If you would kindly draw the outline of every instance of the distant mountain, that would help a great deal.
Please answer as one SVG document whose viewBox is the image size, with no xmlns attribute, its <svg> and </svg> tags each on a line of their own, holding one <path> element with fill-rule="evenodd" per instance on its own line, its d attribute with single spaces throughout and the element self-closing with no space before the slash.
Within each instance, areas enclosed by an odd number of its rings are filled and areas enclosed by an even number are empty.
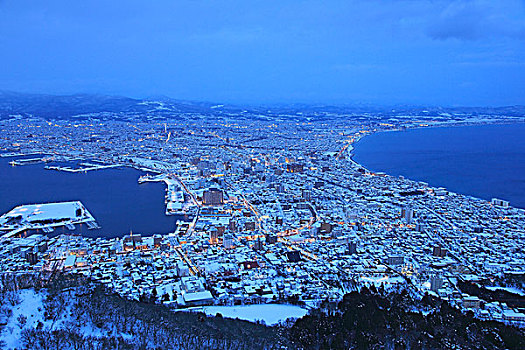
<svg viewBox="0 0 525 350">
<path fill-rule="evenodd" d="M 66 118 L 74 116 L 94 113 L 141 114 L 151 114 L 155 115 L 160 114 L 183 113 L 200 113 L 204 114 L 215 113 L 214 104 L 208 103 L 199 103 L 164 98 L 160 100 L 143 100 L 119 96 L 110 96 L 95 94 L 55 95 L 39 94 L 31 94 L 1 91 L 0 94 L 0 116 L 17 115 L 30 115 L 42 117 L 49 117 Z"/>
<path fill-rule="evenodd" d="M 137 105 L 140 101 L 125 97 L 121 97 L 97 95 L 79 94 L 64 96 L 33 94 L 24 94 L 9 92 L 0 92 L 0 113 L 5 114 L 31 114 L 37 116 L 48 117 L 52 116 L 57 117 L 66 117 L 78 114 L 101 112 L 103 111 L 112 112 L 126 111 Z"/>
<path fill-rule="evenodd" d="M 515 117 L 525 117 L 525 106 L 489 107 L 433 107 L 406 105 L 384 106 L 365 104 L 342 105 L 338 106 L 319 104 L 298 104 L 263 106 L 238 106 L 208 102 L 198 102 L 174 99 L 166 96 L 160 96 L 138 99 L 120 96 L 111 96 L 95 94 L 56 95 L 42 94 L 32 94 L 4 91 L 0 91 L 0 117 L 6 117 L 11 115 L 34 116 L 48 118 L 69 118 L 82 115 L 103 116 L 107 118 L 114 118 L 135 116 L 146 117 L 177 117 L 182 114 L 211 115 L 234 115 L 238 117 L 248 118 L 293 116 L 297 118 L 312 117 L 321 118 L 325 117 L 332 118 L 336 115 L 347 116 L 372 116 L 379 118 L 401 116 L 426 116 L 430 117 L 443 116 L 492 116 L 501 115 Z"/>
<path fill-rule="evenodd" d="M 394 105 L 390 106 L 366 104 L 336 105 L 327 105 L 319 104 L 315 105 L 301 104 L 292 104 L 275 107 L 268 106 L 264 108 L 258 107 L 254 107 L 255 110 L 266 110 L 272 113 L 278 112 L 283 113 L 307 115 L 349 114 L 354 115 L 394 116 L 437 116 L 449 114 L 452 115 L 480 115 L 492 116 L 501 115 L 517 117 L 525 117 L 525 106 L 481 107 L 448 107 L 430 106 L 408 105 Z"/>
</svg>

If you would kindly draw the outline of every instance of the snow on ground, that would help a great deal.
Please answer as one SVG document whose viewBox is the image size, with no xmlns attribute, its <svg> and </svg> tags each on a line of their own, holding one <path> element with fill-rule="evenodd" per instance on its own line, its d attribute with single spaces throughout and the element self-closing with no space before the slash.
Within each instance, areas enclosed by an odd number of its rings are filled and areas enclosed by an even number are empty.
<svg viewBox="0 0 525 350">
<path fill-rule="evenodd" d="M 7 324 L 0 335 L 0 339 L 5 341 L 6 348 L 9 349 L 15 348 L 20 346 L 19 342 L 21 330 L 18 319 L 20 315 L 27 317 L 27 321 L 25 327 L 29 327 L 33 328 L 37 325 L 38 321 L 43 321 L 44 317 L 43 299 L 44 295 L 36 292 L 32 289 L 26 289 L 19 291 L 19 293 L 21 302 L 12 308 L 12 315 L 8 320 Z"/>
<path fill-rule="evenodd" d="M 273 304 L 256 304 L 258 305 L 235 306 L 207 306 L 187 309 L 191 311 L 201 311 L 208 315 L 213 316 L 219 313 L 228 318 L 237 318 L 248 321 L 255 322 L 258 320 L 263 320 L 268 325 L 274 325 L 289 318 L 300 318 L 304 316 L 308 313 L 308 310 L 295 305 Z"/>
<path fill-rule="evenodd" d="M 84 218 L 84 216 L 89 216 L 81 202 L 77 201 L 73 201 L 69 202 L 46 203 L 23 205 L 16 207 L 1 217 L 6 220 L 11 217 L 22 216 L 22 220 L 31 223 L 36 221 L 66 218 L 71 219 L 75 219 Z M 77 216 L 77 209 L 83 209 L 82 217 Z"/>
<path fill-rule="evenodd" d="M 495 291 L 496 290 L 503 290 L 516 294 L 523 296 L 525 296 L 525 292 L 515 287 L 510 287 L 492 286 L 486 286 L 487 289 Z"/>
<path fill-rule="evenodd" d="M 360 281 L 364 283 L 373 284 L 377 287 L 379 287 L 382 283 L 386 288 L 392 285 L 401 284 L 405 283 L 405 280 L 400 276 L 396 276 L 392 277 L 385 275 L 383 276 L 364 276 L 360 277 Z"/>
<path fill-rule="evenodd" d="M 12 310 L 12 315 L 6 319 L 7 324 L 4 328 L 0 328 L 0 342 L 5 341 L 5 349 L 13 349 L 22 347 L 20 337 L 22 329 L 28 329 L 35 328 L 40 321 L 44 329 L 50 329 L 54 330 L 75 327 L 76 331 L 85 336 L 102 337 L 112 334 L 112 330 L 107 328 L 100 329 L 91 323 L 78 324 L 77 322 L 73 322 L 72 307 L 72 301 L 66 297 L 64 309 L 60 316 L 54 321 L 44 319 L 44 300 L 47 294 L 45 290 L 37 292 L 33 289 L 24 289 L 18 291 L 19 303 L 13 307 L 5 301 L 1 306 Z M 27 321 L 22 327 L 18 319 L 20 315 L 27 317 Z M 131 339 L 131 335 L 124 333 L 119 334 L 126 339 Z M 0 348 L 3 349 L 1 343 Z"/>
</svg>

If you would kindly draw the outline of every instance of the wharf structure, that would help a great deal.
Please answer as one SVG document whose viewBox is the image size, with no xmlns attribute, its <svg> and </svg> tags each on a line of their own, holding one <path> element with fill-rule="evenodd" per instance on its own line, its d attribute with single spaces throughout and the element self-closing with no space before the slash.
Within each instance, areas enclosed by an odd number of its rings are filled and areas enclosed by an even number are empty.
<svg viewBox="0 0 525 350">
<path fill-rule="evenodd" d="M 6 238 L 18 236 L 22 234 L 26 231 L 42 229 L 46 233 L 53 232 L 54 228 L 64 226 L 70 229 L 76 224 L 86 223 L 89 228 L 98 228 L 95 219 L 79 200 L 70 202 L 63 202 L 25 205 L 18 206 L 0 217 L 0 232 L 4 232 L 1 238 Z"/>
</svg>

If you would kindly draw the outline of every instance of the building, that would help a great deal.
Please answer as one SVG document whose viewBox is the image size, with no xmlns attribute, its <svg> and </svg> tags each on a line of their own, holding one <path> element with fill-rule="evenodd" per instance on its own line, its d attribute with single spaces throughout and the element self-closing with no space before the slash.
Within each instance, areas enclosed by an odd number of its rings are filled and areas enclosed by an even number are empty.
<svg viewBox="0 0 525 350">
<path fill-rule="evenodd" d="M 214 303 L 214 299 L 210 291 L 204 290 L 204 291 L 188 293 L 183 293 L 183 297 L 185 305 L 188 306 L 198 306 L 211 305 Z"/>
<path fill-rule="evenodd" d="M 480 307 L 480 300 L 478 297 L 474 296 L 468 296 L 463 298 L 463 307 L 473 309 L 479 309 Z"/>
<path fill-rule="evenodd" d="M 433 249 L 433 256 L 438 257 L 445 257 L 447 255 L 448 251 L 448 250 L 439 246 L 434 246 Z"/>
<path fill-rule="evenodd" d="M 28 264 L 35 265 L 38 261 L 38 257 L 36 252 L 32 251 L 28 251 L 25 256 L 27 261 L 30 263 Z"/>
<path fill-rule="evenodd" d="M 319 231 L 323 234 L 331 233 L 333 228 L 333 225 L 329 223 L 325 222 L 324 222 L 322 223 L 321 223 Z"/>
<path fill-rule="evenodd" d="M 439 188 L 433 190 L 433 191 L 436 196 L 446 196 L 448 195 L 448 191 L 445 188 L 441 187 Z"/>
<path fill-rule="evenodd" d="M 213 304 L 214 299 L 210 291 L 207 291 L 204 286 L 204 279 L 194 276 L 187 276 L 181 278 L 181 283 L 182 294 L 184 301 L 185 305 L 190 306 L 197 306 L 208 305 Z"/>
<path fill-rule="evenodd" d="M 262 250 L 263 248 L 263 243 L 259 238 L 254 242 L 253 247 L 253 249 L 258 250 Z"/>
<path fill-rule="evenodd" d="M 200 160 L 197 164 L 197 169 L 202 171 L 204 170 L 215 169 L 215 164 L 211 163 L 210 161 L 204 160 Z"/>
<path fill-rule="evenodd" d="M 123 242 L 124 246 L 128 248 L 129 249 L 134 249 L 142 245 L 142 238 L 140 234 L 136 234 L 130 233 L 130 235 L 124 237 Z"/>
<path fill-rule="evenodd" d="M 233 247 L 233 237 L 230 235 L 225 235 L 223 239 L 223 244 L 224 248 L 228 249 Z"/>
<path fill-rule="evenodd" d="M 266 244 L 273 244 L 277 243 L 277 236 L 275 235 L 270 234 L 266 234 L 265 236 Z"/>
<path fill-rule="evenodd" d="M 76 262 L 76 258 L 78 258 L 74 255 L 68 255 L 64 262 L 63 267 L 65 269 L 70 269 L 74 267 Z"/>
<path fill-rule="evenodd" d="M 495 198 L 494 197 L 491 201 L 491 203 L 492 205 L 501 207 L 505 208 L 509 207 L 509 202 L 507 201 Z"/>
<path fill-rule="evenodd" d="M 302 198 L 306 201 L 311 201 L 311 193 L 312 193 L 310 189 L 303 189 L 302 192 Z"/>
<path fill-rule="evenodd" d="M 314 185 L 313 187 L 316 189 L 319 189 L 323 187 L 324 187 L 324 181 L 316 181 L 315 180 Z"/>
<path fill-rule="evenodd" d="M 512 322 L 525 322 L 525 314 L 521 313 L 511 309 L 507 309 L 509 310 L 503 310 L 502 315 L 504 320 Z"/>
<path fill-rule="evenodd" d="M 215 188 L 204 191 L 203 196 L 203 203 L 206 205 L 219 205 L 223 204 L 224 199 L 223 196 L 223 192 L 220 190 Z"/>
<path fill-rule="evenodd" d="M 209 233 L 210 235 L 210 242 L 211 244 L 215 244 L 218 243 L 219 233 L 218 229 L 216 227 L 212 227 Z"/>
<path fill-rule="evenodd" d="M 354 241 L 352 241 L 348 243 L 348 252 L 350 255 L 358 253 L 357 252 L 357 243 Z"/>
<path fill-rule="evenodd" d="M 301 173 L 304 171 L 304 167 L 302 164 L 296 163 L 288 163 L 287 166 L 287 171 L 291 173 Z"/>
<path fill-rule="evenodd" d="M 244 270 L 252 269 L 260 267 L 257 261 L 244 261 L 239 264 L 243 267 Z"/>
<path fill-rule="evenodd" d="M 403 207 L 401 211 L 401 217 L 405 220 L 407 224 L 411 224 L 413 220 L 414 216 L 414 210 L 409 207 Z"/>
<path fill-rule="evenodd" d="M 185 277 L 190 275 L 188 266 L 183 262 L 181 261 L 179 261 L 176 267 L 178 276 L 181 277 Z"/>
<path fill-rule="evenodd" d="M 443 279 L 441 276 L 435 275 L 436 276 L 432 276 L 430 281 L 431 283 L 431 291 L 435 292 L 437 293 L 439 289 L 441 289 L 443 285 Z"/>
<path fill-rule="evenodd" d="M 389 256 L 387 259 L 387 264 L 390 265 L 402 265 L 404 262 L 404 257 L 402 256 Z"/>
<path fill-rule="evenodd" d="M 300 251 L 294 251 L 296 250 L 292 251 L 286 252 L 286 255 L 289 262 L 297 262 L 301 261 L 301 255 Z"/>
</svg>

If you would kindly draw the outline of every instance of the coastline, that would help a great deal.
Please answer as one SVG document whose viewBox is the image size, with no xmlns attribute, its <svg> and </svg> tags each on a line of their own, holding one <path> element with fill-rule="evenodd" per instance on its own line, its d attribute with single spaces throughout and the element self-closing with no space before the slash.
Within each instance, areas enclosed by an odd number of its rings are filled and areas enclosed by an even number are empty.
<svg viewBox="0 0 525 350">
<path fill-rule="evenodd" d="M 12 189 L 3 184 L 2 189 L 6 189 L 6 195 L 2 197 L 1 205 L 3 209 L 0 215 L 7 213 L 19 204 L 40 204 L 78 200 L 82 202 L 102 228 L 89 231 L 86 227 L 70 230 L 63 229 L 57 230 L 51 235 L 67 233 L 95 238 L 101 237 L 109 239 L 126 235 L 131 231 L 141 234 L 145 237 L 160 233 L 165 234 L 174 232 L 176 228 L 176 221 L 184 218 L 178 215 L 166 216 L 165 211 L 166 207 L 165 203 L 166 187 L 162 184 L 150 184 L 141 187 L 136 180 L 145 172 L 137 167 L 125 166 L 107 169 L 101 172 L 91 171 L 86 174 L 79 172 L 67 172 L 46 170 L 41 164 L 34 164 L 8 169 L 16 171 L 17 176 L 21 176 L 22 180 L 10 181 Z M 44 184 L 45 192 L 27 189 L 34 189 L 34 179 Z M 3 171 L 8 162 L 9 158 L 0 158 L 0 166 Z M 153 228 L 149 228 L 144 223 L 148 221 L 153 222 Z M 31 185 L 25 186 L 19 183 L 25 181 Z M 85 189 L 89 186 L 94 186 L 89 190 Z M 118 214 L 122 219 L 115 219 Z M 159 208 L 159 212 L 151 208 Z M 6 172 L 0 177 L 5 178 Z M 40 176 L 46 179 L 41 181 Z M 12 198 L 21 198 L 17 200 Z"/>
<path fill-rule="evenodd" d="M 428 129 L 455 128 L 467 127 L 486 126 L 511 125 L 517 124 L 521 125 L 525 124 L 525 119 L 520 120 L 496 120 L 493 122 L 479 122 L 440 124 L 434 124 L 430 125 L 409 127 L 402 129 L 401 128 L 386 130 L 378 130 L 367 133 L 359 137 L 351 144 L 352 148 L 349 154 L 349 159 L 354 165 L 359 167 L 370 173 L 377 172 L 368 168 L 354 159 L 356 154 L 355 153 L 359 144 L 364 138 L 381 133 L 398 132 L 415 130 Z M 455 194 L 480 200 L 490 202 L 490 199 L 481 198 L 477 195 L 473 195 L 465 193 L 462 191 L 449 190 L 447 186 L 433 182 L 428 182 L 428 187 L 429 186 L 434 188 L 443 187 L 447 188 L 447 191 Z M 509 206 L 519 209 L 525 210 L 525 206 L 517 206 L 511 201 L 509 201 Z M 403 176 L 408 180 L 416 182 L 427 182 L 424 180 L 420 180 L 407 176 Z M 384 173 L 388 176 L 393 177 L 398 177 L 385 171 Z M 500 199 L 507 200 L 509 199 L 497 197 Z"/>
</svg>

